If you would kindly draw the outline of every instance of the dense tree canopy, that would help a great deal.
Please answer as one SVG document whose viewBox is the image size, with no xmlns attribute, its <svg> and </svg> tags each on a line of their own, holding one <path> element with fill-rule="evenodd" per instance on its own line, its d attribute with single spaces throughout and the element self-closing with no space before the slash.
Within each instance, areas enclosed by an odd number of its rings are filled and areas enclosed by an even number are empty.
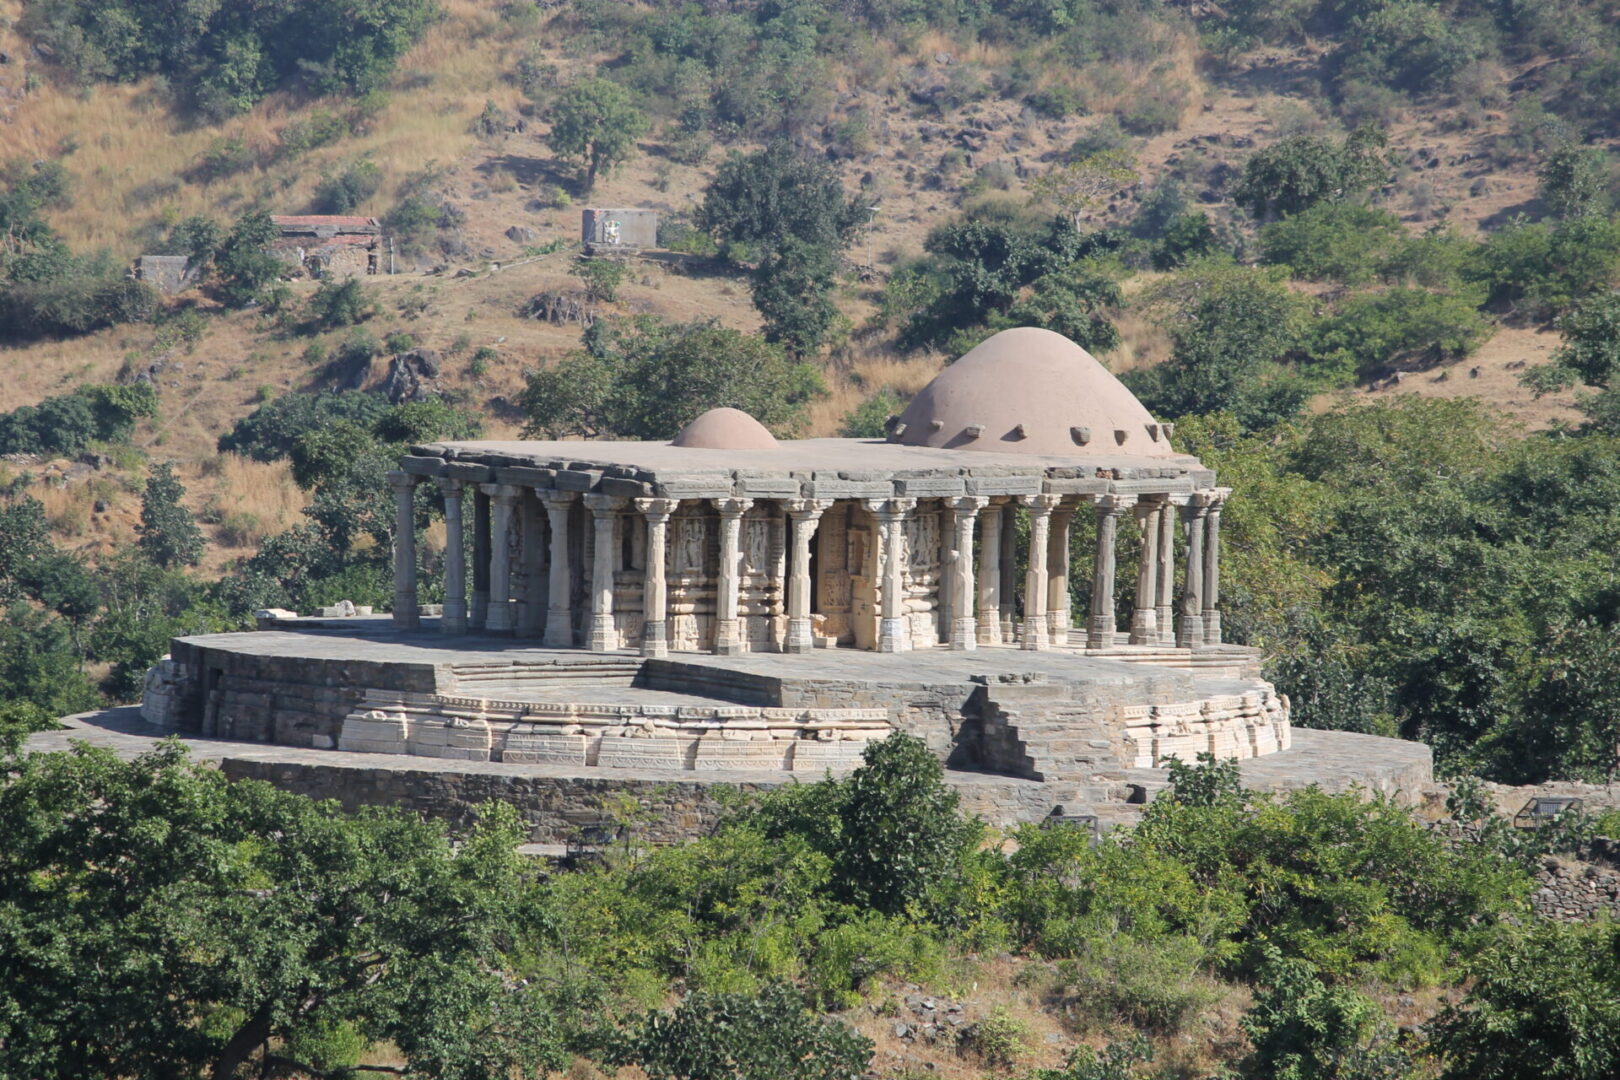
<svg viewBox="0 0 1620 1080">
<path fill-rule="evenodd" d="M 667 440 L 703 412 L 716 407 L 733 407 L 749 413 L 779 436 L 796 431 L 808 400 L 823 391 L 820 375 L 808 364 L 790 361 L 778 347 L 709 320 L 675 324 L 650 315 L 596 321 L 585 334 L 584 348 L 551 367 L 528 371 L 521 403 L 528 419 L 528 432 L 554 438 L 570 435 Z"/>
<path fill-rule="evenodd" d="M 263 1066 L 325 1076 L 367 1062 L 359 1057 L 369 1043 L 391 1042 L 412 1072 L 457 1080 L 491 1080 L 560 1064 L 555 1036 L 532 991 L 503 977 L 504 953 L 527 881 L 514 851 L 518 829 L 513 812 L 492 804 L 479 828 L 455 848 L 438 827 L 395 812 L 353 814 L 251 781 L 228 782 L 220 772 L 187 763 L 179 747 L 166 746 L 130 763 L 88 748 L 0 764 L 0 949 L 0 1072 L 39 1077 L 233 1075 L 264 1051 Z"/>
<path fill-rule="evenodd" d="M 184 89 L 194 106 L 217 118 L 246 110 L 271 91 L 301 80 L 315 93 L 364 93 L 380 86 L 392 72 L 395 63 L 440 13 L 435 0 L 283 0 L 262 4 L 199 3 L 194 0 L 33 0 L 27 7 L 20 28 L 49 46 L 56 60 L 84 82 L 100 79 L 132 80 L 150 74 L 162 74 Z"/>
</svg>

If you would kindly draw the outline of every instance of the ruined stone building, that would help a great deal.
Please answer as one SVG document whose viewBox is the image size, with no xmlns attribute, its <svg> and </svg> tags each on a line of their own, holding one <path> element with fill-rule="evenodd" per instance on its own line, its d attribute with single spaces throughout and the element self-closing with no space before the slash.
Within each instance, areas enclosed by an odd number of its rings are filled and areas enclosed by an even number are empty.
<svg viewBox="0 0 1620 1080">
<path fill-rule="evenodd" d="M 271 253 L 315 278 L 344 278 L 381 273 L 387 271 L 387 250 L 380 223 L 375 218 L 349 215 L 276 215 L 271 218 L 280 233 L 270 246 Z"/>
</svg>

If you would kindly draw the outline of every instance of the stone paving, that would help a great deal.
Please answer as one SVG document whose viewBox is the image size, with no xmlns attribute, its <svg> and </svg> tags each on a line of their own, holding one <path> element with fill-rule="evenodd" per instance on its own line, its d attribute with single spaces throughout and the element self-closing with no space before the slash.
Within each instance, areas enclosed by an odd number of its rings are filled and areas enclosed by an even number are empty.
<svg viewBox="0 0 1620 1080">
<path fill-rule="evenodd" d="M 820 649 L 808 654 L 758 653 L 724 657 L 703 653 L 671 652 L 670 661 L 788 681 L 805 680 L 917 685 L 964 682 L 974 675 L 1035 675 L 1056 681 L 1124 684 L 1152 677 L 1194 678 L 1185 671 L 1084 655 L 1075 649 L 1028 651 L 1008 646 L 998 646 L 958 652 L 943 648 L 891 654 L 855 649 Z M 310 621 L 294 629 L 190 636 L 183 640 L 201 647 L 269 657 L 324 659 L 396 664 L 455 665 L 534 663 L 589 666 L 612 660 L 640 660 L 639 654 L 629 650 L 600 653 L 574 649 L 543 648 L 531 639 L 503 639 L 482 635 L 445 635 L 438 632 L 435 619 L 424 619 L 421 631 L 394 631 L 386 617 L 357 617 L 340 620 Z M 1212 693 L 1232 693 L 1247 684 L 1244 680 L 1197 676 L 1200 687 L 1208 686 Z"/>
</svg>

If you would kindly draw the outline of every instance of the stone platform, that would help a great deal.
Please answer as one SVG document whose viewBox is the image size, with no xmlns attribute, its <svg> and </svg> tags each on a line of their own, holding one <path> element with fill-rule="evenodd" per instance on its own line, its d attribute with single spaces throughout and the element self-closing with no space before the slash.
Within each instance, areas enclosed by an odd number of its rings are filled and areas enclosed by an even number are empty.
<svg viewBox="0 0 1620 1080">
<path fill-rule="evenodd" d="M 1287 704 L 1263 680 L 1168 666 L 1158 657 L 1138 663 L 1066 647 L 1033 652 L 1002 646 L 960 652 L 941 648 L 892 654 L 850 649 L 726 656 L 682 652 L 651 660 L 634 653 L 543 648 L 523 639 L 439 634 L 436 624 L 401 632 L 384 619 L 279 622 L 276 629 L 175 639 L 171 660 L 153 671 L 146 689 L 146 718 L 160 726 L 205 736 L 331 750 L 614 768 L 751 769 L 804 772 L 843 771 L 858 765 L 865 743 L 897 729 L 914 734 L 951 765 L 1036 780 L 1081 780 L 1209 751 L 1221 757 L 1254 758 L 1288 747 Z M 1216 649 L 1233 668 L 1254 662 L 1251 651 Z"/>
<path fill-rule="evenodd" d="M 642 770 L 630 776 L 577 767 L 345 753 L 196 736 L 177 736 L 142 722 L 137 707 L 124 707 L 64 718 L 64 729 L 30 737 L 29 751 L 62 751 L 79 741 L 130 758 L 149 751 L 164 737 L 180 737 L 195 759 L 215 764 L 232 778 L 255 778 L 310 797 L 335 799 L 350 810 L 362 805 L 398 805 L 464 828 L 473 821 L 479 804 L 495 798 L 512 804 L 531 828 L 531 843 L 562 844 L 582 825 L 602 820 L 620 799 L 631 796 L 647 813 L 641 836 L 651 842 L 673 842 L 702 834 L 722 812 L 716 793 L 723 786 L 752 792 L 812 779 L 769 771 Z M 1246 785 L 1263 790 L 1289 790 L 1317 784 L 1328 790 L 1365 789 L 1416 803 L 1433 784 L 1426 745 L 1351 733 L 1298 730 L 1290 750 L 1240 763 Z M 1060 805 L 1065 814 L 1095 813 L 1104 826 L 1130 824 L 1148 800 L 1169 784 L 1167 769 L 1130 769 L 1111 782 L 1089 787 L 949 769 L 946 780 L 961 794 L 963 806 L 999 829 L 1042 818 Z"/>
</svg>

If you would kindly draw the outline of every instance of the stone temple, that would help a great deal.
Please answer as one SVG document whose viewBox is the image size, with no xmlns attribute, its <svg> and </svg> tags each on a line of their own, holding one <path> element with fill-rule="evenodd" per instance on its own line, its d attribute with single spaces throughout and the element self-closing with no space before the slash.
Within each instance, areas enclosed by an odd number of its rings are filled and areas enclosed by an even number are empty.
<svg viewBox="0 0 1620 1080">
<path fill-rule="evenodd" d="M 1249 761 L 1259 777 L 1345 780 L 1326 759 L 1369 760 L 1370 746 L 1292 749 L 1288 701 L 1260 677 L 1257 651 L 1223 643 L 1220 607 L 1221 514 L 1230 492 L 1204 464 L 1171 448 L 1171 425 L 1157 421 L 1095 358 L 1059 334 L 1027 327 L 998 333 L 945 369 L 888 426 L 888 438 L 779 441 L 746 413 L 718 408 L 693 419 L 671 442 L 473 441 L 415 446 L 390 476 L 398 506 L 394 604 L 390 617 L 261 615 L 259 631 L 175 639 L 170 657 L 149 674 L 143 715 L 152 725 L 208 738 L 303 748 L 297 758 L 395 772 L 376 796 L 409 801 L 413 776 L 473 771 L 488 792 L 551 785 L 523 807 L 540 837 L 559 835 L 586 791 L 646 793 L 651 783 L 772 785 L 852 769 L 868 741 L 904 729 L 938 752 L 968 806 L 1000 824 L 1062 812 L 1120 819 L 1162 782 L 1165 759 L 1207 753 Z M 447 537 L 434 579 L 425 579 L 414 526 L 428 502 L 442 502 Z M 1073 611 L 1070 586 L 1084 583 L 1089 609 Z"/>
</svg>

